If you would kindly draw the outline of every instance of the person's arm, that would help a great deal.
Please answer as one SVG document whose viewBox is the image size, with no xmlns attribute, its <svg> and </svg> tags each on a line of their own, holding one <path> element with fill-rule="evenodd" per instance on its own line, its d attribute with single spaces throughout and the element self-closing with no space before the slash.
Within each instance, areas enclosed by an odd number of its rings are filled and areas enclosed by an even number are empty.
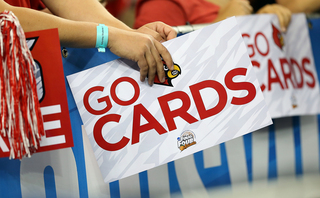
<svg viewBox="0 0 320 198">
<path fill-rule="evenodd" d="M 267 5 L 266 5 L 257 11 L 257 14 L 276 14 L 279 20 L 280 26 L 282 31 L 285 32 L 290 22 L 291 18 L 291 11 L 287 8 L 281 5 L 277 4 L 269 4 Z"/>
<path fill-rule="evenodd" d="M 82 1 L 74 0 L 42 0 L 48 8 L 53 14 L 58 16 L 64 18 L 77 21 L 81 21 L 94 22 L 108 25 L 109 26 L 117 27 L 117 28 L 130 31 L 137 31 L 141 33 L 145 33 L 150 35 L 159 41 L 164 40 L 169 40 L 176 37 L 176 33 L 173 28 L 163 23 L 159 22 L 154 23 L 146 25 L 142 28 L 137 30 L 132 29 L 122 22 L 113 16 L 96 0 L 80 0 Z"/>
<path fill-rule="evenodd" d="M 96 33 L 96 29 L 97 23 L 79 22 L 68 20 L 38 11 L 27 8 L 19 7 L 12 6 L 0 0 L 0 8 L 1 12 L 5 10 L 12 11 L 19 21 L 24 31 L 27 32 L 47 29 L 58 28 L 60 41 L 63 46 L 88 48 L 95 47 Z M 88 30 L 84 32 L 84 26 Z M 77 42 L 81 40 L 83 42 Z"/>
<path fill-rule="evenodd" d="M 286 7 L 293 13 L 298 13 L 302 12 L 307 13 L 311 13 L 319 10 L 320 8 L 320 1 L 318 0 L 277 0 L 277 3 Z"/>
<path fill-rule="evenodd" d="M 53 14 L 62 18 L 69 19 L 75 21 L 82 21 L 93 22 L 97 23 L 104 24 L 126 30 L 133 30 L 119 20 L 114 17 L 96 0 L 80 0 L 82 1 L 76 0 L 42 0 L 46 6 L 51 12 Z"/>
<path fill-rule="evenodd" d="M 232 16 L 238 16 L 247 15 L 251 14 L 253 10 L 248 0 L 230 0 L 227 4 L 220 8 L 218 15 L 214 20 L 213 22 L 217 22 L 225 19 Z"/>
<path fill-rule="evenodd" d="M 107 47 L 115 54 L 121 57 L 129 59 L 137 62 L 140 68 L 140 80 L 143 82 L 148 75 L 148 83 L 152 86 L 156 73 L 160 81 L 163 82 L 165 77 L 161 56 L 171 70 L 173 67 L 173 62 L 171 56 L 165 47 L 159 42 L 149 35 L 120 29 L 110 26 L 109 29 L 109 38 Z M 22 27 L 25 32 L 48 29 L 54 28 L 58 28 L 60 41 L 62 46 L 87 48 L 91 48 L 95 47 L 97 30 L 95 29 L 99 23 L 75 21 L 65 19 L 31 9 L 11 6 L 3 1 L 0 0 L 0 10 L 1 12 L 5 10 L 12 11 L 17 17 Z"/>
</svg>

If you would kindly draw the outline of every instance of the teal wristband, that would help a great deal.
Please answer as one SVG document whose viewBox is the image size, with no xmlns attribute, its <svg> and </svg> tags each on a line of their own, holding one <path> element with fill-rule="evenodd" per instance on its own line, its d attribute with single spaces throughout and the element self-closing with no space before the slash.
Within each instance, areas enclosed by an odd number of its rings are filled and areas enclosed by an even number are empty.
<svg viewBox="0 0 320 198">
<path fill-rule="evenodd" d="M 108 27 L 103 24 L 99 24 L 97 27 L 97 31 L 96 44 L 96 48 L 97 48 L 99 52 L 105 52 L 105 48 L 107 47 L 108 41 Z"/>
</svg>

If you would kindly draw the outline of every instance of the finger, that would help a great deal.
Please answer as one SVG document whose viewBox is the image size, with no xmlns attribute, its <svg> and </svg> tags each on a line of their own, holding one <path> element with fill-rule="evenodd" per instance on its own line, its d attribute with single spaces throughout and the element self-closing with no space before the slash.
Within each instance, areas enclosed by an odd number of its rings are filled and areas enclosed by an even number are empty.
<svg viewBox="0 0 320 198">
<path fill-rule="evenodd" d="M 144 82 L 146 77 L 147 77 L 148 73 L 148 64 L 146 59 L 144 55 L 143 57 L 140 57 L 138 62 L 137 62 L 140 69 L 140 81 Z"/>
<path fill-rule="evenodd" d="M 141 30 L 139 27 L 139 31 L 143 33 L 148 34 L 150 35 L 158 41 L 160 42 L 160 41 L 164 40 L 164 36 L 161 35 L 161 34 L 154 30 L 146 26 L 144 26 L 140 28 L 142 28 Z"/>
<path fill-rule="evenodd" d="M 282 16 L 283 20 L 284 31 L 286 31 L 287 28 L 290 22 L 291 18 L 291 11 L 287 8 L 283 6 L 279 5 L 274 4 L 276 5 L 273 6 L 277 6 L 278 9 Z"/>
<path fill-rule="evenodd" d="M 249 2 L 250 1 L 243 1 L 242 5 L 244 9 L 246 14 L 251 14 L 253 11 L 253 9 Z"/>
<path fill-rule="evenodd" d="M 174 69 L 173 65 L 173 61 L 171 56 L 169 52 L 162 44 L 158 42 L 154 42 L 154 44 L 157 50 L 165 62 L 168 68 L 168 69 L 172 70 Z"/>
<path fill-rule="evenodd" d="M 156 39 L 157 41 L 162 42 L 167 40 L 166 37 L 167 36 L 163 34 L 165 33 L 155 31 L 151 29 L 149 29 L 150 35 Z"/>
<path fill-rule="evenodd" d="M 236 8 L 236 10 L 233 10 L 238 12 L 233 14 L 234 16 L 245 15 L 252 13 L 250 11 L 251 6 L 250 5 L 247 1 L 242 0 L 238 0 L 237 2 L 236 0 L 234 5 L 230 7 L 231 9 L 234 8 L 232 9 Z"/>
<path fill-rule="evenodd" d="M 290 21 L 290 17 L 289 17 L 285 14 L 284 13 L 282 14 L 283 20 L 283 26 L 282 31 L 285 32 L 286 32 L 288 26 Z"/>
<path fill-rule="evenodd" d="M 160 32 L 160 34 L 163 33 L 165 34 L 160 36 L 163 36 L 165 37 L 165 40 L 169 40 L 175 38 L 176 38 L 177 34 L 177 32 L 170 26 L 164 23 L 160 22 L 158 26 L 156 26 L 162 29 L 157 32 Z M 160 26 L 162 27 L 159 27 Z"/>
<path fill-rule="evenodd" d="M 157 65 L 155 60 L 150 50 L 148 50 L 147 52 L 146 50 L 145 56 L 147 61 L 148 67 L 148 83 L 151 87 L 153 85 L 155 76 L 156 74 L 157 69 Z"/>
<path fill-rule="evenodd" d="M 156 40 L 160 42 L 166 41 L 176 37 L 177 34 L 175 30 L 170 26 L 162 22 L 155 22 L 147 25 L 148 28 L 150 25 L 150 29 L 154 28 L 154 31 L 160 35 L 162 39 L 161 40 L 157 39 Z"/>
<path fill-rule="evenodd" d="M 280 10 L 279 9 L 275 9 L 275 13 L 277 16 L 279 21 L 280 27 L 282 32 L 285 32 L 286 30 L 285 20 L 284 16 Z"/>
<path fill-rule="evenodd" d="M 270 8 L 271 5 L 266 5 L 261 8 L 255 13 L 260 14 L 265 14 L 274 13 L 272 10 L 274 9 Z"/>
<path fill-rule="evenodd" d="M 290 10 L 289 9 L 285 9 L 284 11 L 285 21 L 285 25 L 287 29 L 289 25 L 291 20 L 291 14 L 292 14 Z"/>
<path fill-rule="evenodd" d="M 159 53 L 155 47 L 153 47 L 152 49 L 151 47 L 151 52 L 153 56 L 155 61 L 156 61 L 156 70 L 158 78 L 162 84 L 165 80 L 165 77 L 164 66 Z"/>
<path fill-rule="evenodd" d="M 155 31 L 161 36 L 161 40 L 157 39 L 155 39 L 161 43 L 168 40 L 167 37 L 167 35 L 162 31 Z"/>
<path fill-rule="evenodd" d="M 166 30 L 167 40 L 170 40 L 177 37 L 177 32 L 172 28 L 169 29 L 171 30 Z"/>
</svg>

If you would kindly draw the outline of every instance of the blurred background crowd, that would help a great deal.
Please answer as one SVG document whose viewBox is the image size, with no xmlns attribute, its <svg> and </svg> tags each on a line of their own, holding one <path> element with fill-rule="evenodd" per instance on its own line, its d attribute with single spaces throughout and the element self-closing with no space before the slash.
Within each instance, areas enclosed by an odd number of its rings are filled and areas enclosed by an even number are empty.
<svg viewBox="0 0 320 198">
<path fill-rule="evenodd" d="M 189 1 L 179 0 L 99 0 L 107 9 L 111 14 L 126 24 L 130 27 L 135 28 L 139 27 L 145 23 L 161 20 L 169 25 L 186 25 L 184 24 L 174 24 L 175 20 L 173 18 L 177 18 L 182 17 L 177 14 L 177 12 L 171 14 L 170 11 L 175 9 L 171 7 L 179 7 L 177 11 L 186 17 L 193 12 L 198 12 L 197 15 L 204 19 L 206 24 L 210 19 L 214 22 L 227 18 L 231 16 L 236 16 L 257 13 L 272 13 L 279 14 L 279 9 L 289 11 L 292 13 L 299 13 L 303 12 L 312 17 L 316 17 L 320 16 L 320 0 L 249 0 L 193 0 Z M 204 11 L 204 9 L 214 12 L 210 18 L 206 19 L 203 13 L 209 11 Z M 242 6 L 246 4 L 250 3 L 250 6 Z M 191 11 L 185 7 L 191 7 Z M 200 22 L 204 23 L 201 19 Z M 171 17 L 171 20 L 167 19 Z M 192 24 L 190 21 L 187 22 Z"/>
</svg>

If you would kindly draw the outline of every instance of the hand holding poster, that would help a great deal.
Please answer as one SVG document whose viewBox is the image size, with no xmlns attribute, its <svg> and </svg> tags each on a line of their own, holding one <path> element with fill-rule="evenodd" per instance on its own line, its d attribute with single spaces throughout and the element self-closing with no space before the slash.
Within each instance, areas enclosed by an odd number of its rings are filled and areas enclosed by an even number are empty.
<svg viewBox="0 0 320 198">
<path fill-rule="evenodd" d="M 272 118 L 288 116 L 316 114 L 320 113 L 320 93 L 318 79 L 313 57 L 306 18 L 304 14 L 298 14 L 292 15 L 291 21 L 289 26 L 287 32 L 281 32 L 278 19 L 275 15 L 267 15 L 243 16 L 237 18 L 244 40 L 247 45 L 248 51 L 250 57 L 266 101 Z"/>
<path fill-rule="evenodd" d="M 74 74 L 67 77 L 76 103 L 105 182 L 111 182 L 183 157 L 240 136 L 271 124 L 271 119 L 247 52 L 246 46 L 243 41 L 235 18 L 231 18 L 221 22 L 169 41 L 164 44 L 172 55 L 175 65 L 175 70 L 170 71 L 165 68 L 167 75 L 166 84 L 155 84 L 151 87 L 145 82 L 139 82 L 139 71 L 135 70 L 124 61 L 120 59 Z"/>
</svg>

